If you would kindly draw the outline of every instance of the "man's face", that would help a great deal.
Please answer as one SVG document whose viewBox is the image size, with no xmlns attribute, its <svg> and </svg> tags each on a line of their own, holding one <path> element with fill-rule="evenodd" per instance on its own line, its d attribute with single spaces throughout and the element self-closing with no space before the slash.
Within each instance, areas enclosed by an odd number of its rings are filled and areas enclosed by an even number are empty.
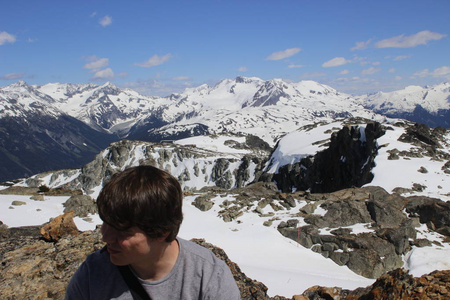
<svg viewBox="0 0 450 300">
<path fill-rule="evenodd" d="M 142 230 L 135 226 L 132 227 L 126 230 L 120 231 L 105 223 L 101 226 L 102 239 L 107 245 L 107 249 L 110 255 L 110 259 L 113 264 L 121 266 L 126 265 L 138 265 L 148 259 L 152 253 L 158 246 L 159 241 L 154 239 L 150 239 Z"/>
</svg>

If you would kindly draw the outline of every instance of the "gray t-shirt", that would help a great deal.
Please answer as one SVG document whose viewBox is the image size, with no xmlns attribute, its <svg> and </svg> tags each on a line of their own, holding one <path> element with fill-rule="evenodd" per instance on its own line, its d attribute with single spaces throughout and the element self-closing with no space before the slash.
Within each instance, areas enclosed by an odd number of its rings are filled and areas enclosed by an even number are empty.
<svg viewBox="0 0 450 300">
<path fill-rule="evenodd" d="M 221 300 L 236 300 L 241 299 L 239 290 L 229 268 L 223 261 L 219 259 L 209 250 L 192 242 L 177 238 L 180 247 L 180 251 L 175 266 L 167 276 L 157 281 L 148 281 L 140 280 L 145 289 L 153 300 L 169 299 L 198 300 L 202 299 Z M 133 299 L 129 289 L 116 266 L 111 263 L 107 251 L 97 251 L 89 256 L 73 276 L 66 291 L 66 300 L 74 300 L 89 299 L 93 300 L 110 299 Z"/>
</svg>

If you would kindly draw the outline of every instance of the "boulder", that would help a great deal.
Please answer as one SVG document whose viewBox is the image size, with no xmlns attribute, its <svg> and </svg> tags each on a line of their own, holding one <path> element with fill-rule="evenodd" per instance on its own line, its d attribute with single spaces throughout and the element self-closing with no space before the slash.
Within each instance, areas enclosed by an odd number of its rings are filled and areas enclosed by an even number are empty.
<svg viewBox="0 0 450 300">
<path fill-rule="evenodd" d="M 407 198 L 408 202 L 406 206 L 406 212 L 412 215 L 418 215 L 421 223 L 429 224 L 438 232 L 446 236 L 450 236 L 450 202 L 445 202 L 439 199 L 425 197 L 423 196 L 413 196 Z"/>
<path fill-rule="evenodd" d="M 211 200 L 211 199 L 216 196 L 213 194 L 206 194 L 196 197 L 195 199 L 192 203 L 192 205 L 193 205 L 202 211 L 206 211 L 210 210 L 213 206 L 214 204 Z"/>
<path fill-rule="evenodd" d="M 40 232 L 44 239 L 45 240 L 51 242 L 55 242 L 59 241 L 63 237 L 69 235 L 73 235 L 75 236 L 79 234 L 79 232 L 73 220 L 74 212 L 70 211 L 53 219 L 48 223 L 41 228 Z"/>
<path fill-rule="evenodd" d="M 98 212 L 96 204 L 93 198 L 88 195 L 74 195 L 69 198 L 63 205 L 65 207 L 64 212 L 74 211 L 74 216 L 82 217 L 82 218 L 86 217 L 90 214 L 95 214 Z"/>
</svg>

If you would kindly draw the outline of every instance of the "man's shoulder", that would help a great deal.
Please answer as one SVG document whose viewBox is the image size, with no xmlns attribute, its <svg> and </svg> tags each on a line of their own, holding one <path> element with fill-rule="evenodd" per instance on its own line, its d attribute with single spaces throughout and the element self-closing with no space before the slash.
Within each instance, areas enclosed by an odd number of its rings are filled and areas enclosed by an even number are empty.
<svg viewBox="0 0 450 300">
<path fill-rule="evenodd" d="M 109 258 L 109 254 L 106 249 L 107 248 L 103 248 L 103 249 L 95 251 L 87 256 L 86 259 L 83 264 L 90 269 L 91 273 L 94 270 L 98 271 L 102 270 L 103 271 L 110 271 L 110 269 L 114 267 Z"/>
<path fill-rule="evenodd" d="M 194 259 L 198 259 L 213 265 L 217 264 L 220 265 L 226 265 L 225 262 L 218 258 L 211 250 L 200 245 L 194 242 L 180 238 L 176 238 L 180 244 L 180 246 L 185 253 L 185 255 L 193 257 Z"/>
<path fill-rule="evenodd" d="M 209 299 L 240 299 L 240 293 L 231 271 L 230 269 L 224 261 L 216 256 L 211 250 L 200 245 L 194 242 L 181 239 L 178 238 L 184 257 L 188 261 L 185 266 L 189 269 L 196 270 L 199 275 L 198 268 L 203 269 L 200 273 L 203 277 L 202 281 L 205 283 L 204 290 L 205 295 L 209 295 Z"/>
</svg>

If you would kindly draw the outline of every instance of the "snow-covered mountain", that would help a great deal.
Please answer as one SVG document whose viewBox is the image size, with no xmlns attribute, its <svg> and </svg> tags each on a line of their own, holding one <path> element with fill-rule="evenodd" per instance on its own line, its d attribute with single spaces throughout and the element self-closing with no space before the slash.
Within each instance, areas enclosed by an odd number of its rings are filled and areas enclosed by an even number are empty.
<svg viewBox="0 0 450 300">
<path fill-rule="evenodd" d="M 55 106 L 55 100 L 49 96 L 28 85 L 23 81 L 0 89 L 0 154 L 0 181 L 29 176 L 43 171 L 80 166 L 88 162 L 101 150 L 116 138 L 110 135 L 93 129 L 81 121 L 64 113 Z"/>
<path fill-rule="evenodd" d="M 52 103 L 58 110 L 83 122 L 97 130 L 122 135 L 127 133 L 130 127 L 143 116 L 150 114 L 155 107 L 157 98 L 143 96 L 134 91 L 127 89 L 123 90 L 108 82 L 100 86 L 92 84 L 78 84 L 80 85 L 52 83 L 34 88 L 39 92 L 53 99 Z"/>
<path fill-rule="evenodd" d="M 4 125 L 0 142 L 7 146 L 15 143 L 10 140 L 18 137 L 7 134 L 15 131 L 18 123 L 22 126 L 20 141 L 33 140 L 27 137 L 28 133 L 38 132 L 44 137 L 61 145 L 73 143 L 79 145 L 95 143 L 95 150 L 103 149 L 109 142 L 119 140 L 123 138 L 155 142 L 166 140 L 176 140 L 193 136 L 231 132 L 258 136 L 272 146 L 283 136 L 303 126 L 317 122 L 328 122 L 338 119 L 353 117 L 361 117 L 374 120 L 385 119 L 381 114 L 388 114 L 394 117 L 410 116 L 420 110 L 433 122 L 436 118 L 450 121 L 444 117 L 448 115 L 449 84 L 445 84 L 428 89 L 411 88 L 396 92 L 357 97 L 342 93 L 328 86 L 312 81 L 288 82 L 280 79 L 264 80 L 254 77 L 238 77 L 234 79 L 225 79 L 214 86 L 202 85 L 195 88 L 188 88 L 184 92 L 166 97 L 143 96 L 132 90 L 119 88 L 108 82 L 102 85 L 88 84 L 69 84 L 51 83 L 40 86 L 31 86 L 22 81 L 0 89 L 0 120 Z M 23 176 L 43 171 L 46 166 L 51 170 L 50 165 L 42 155 L 35 154 L 34 160 L 40 159 L 40 167 L 29 167 L 29 159 L 25 165 L 21 157 L 21 147 L 18 143 L 11 163 L 11 149 L 5 147 L 2 165 L 10 165 L 9 171 L 21 166 Z M 81 166 L 80 160 L 73 160 L 73 155 L 83 153 L 79 148 L 64 152 L 50 142 L 45 144 L 54 149 L 62 159 L 68 161 L 71 165 L 62 165 L 61 168 Z M 79 131 L 84 142 L 78 143 L 75 135 L 68 136 L 65 132 Z M 58 120 L 70 120 L 70 125 L 58 125 Z M 4 175 L 0 180 L 11 179 L 18 175 L 8 176 L 6 169 Z M 37 122 L 32 120 L 49 118 L 56 121 Z M 85 139 L 96 135 L 93 141 L 86 143 Z M 404 105 L 411 98 L 412 105 Z M 30 170 L 24 172 L 24 166 Z"/>
<path fill-rule="evenodd" d="M 43 95 L 39 100 L 87 124 L 97 130 L 104 130 L 128 138 L 156 141 L 163 139 L 170 139 L 178 132 L 201 125 L 210 133 L 229 132 L 241 132 L 253 134 L 262 134 L 262 138 L 272 144 L 282 135 L 310 122 L 355 116 L 372 118 L 375 114 L 365 108 L 355 99 L 346 94 L 340 93 L 330 87 L 311 81 L 292 83 L 277 79 L 266 81 L 256 78 L 237 77 L 223 80 L 213 87 L 206 85 L 187 89 L 182 93 L 160 98 L 144 96 L 128 89 L 122 90 L 110 83 L 106 83 L 102 86 L 61 84 L 54 83 L 28 88 L 34 93 Z M 154 133 L 155 127 L 160 135 Z M 260 128 L 266 128 L 262 133 Z M 14 90 L 10 85 L 9 90 Z"/>
<path fill-rule="evenodd" d="M 405 118 L 417 122 L 426 124 L 431 127 L 441 126 L 446 128 L 450 128 L 450 83 L 443 83 L 433 86 L 428 86 L 424 87 L 416 86 L 409 86 L 401 90 L 386 93 L 380 92 L 361 97 L 361 99 L 366 107 L 373 110 L 378 113 L 392 117 L 401 118 Z"/>
<path fill-rule="evenodd" d="M 304 81 L 296 83 L 291 83 L 278 79 L 266 81 L 256 78 L 237 77 L 237 78 L 223 80 L 213 87 L 205 85 L 196 88 L 186 89 L 183 93 L 170 95 L 171 103 L 160 106 L 158 114 L 151 116 L 157 118 L 160 123 L 168 123 L 154 132 L 153 127 L 154 123 L 146 124 L 145 120 L 135 130 L 140 130 L 141 136 L 130 131 L 130 137 L 137 139 L 147 139 L 153 141 L 175 137 L 186 129 L 194 126 L 203 127 L 201 131 L 205 133 L 213 133 L 228 132 L 252 134 L 260 137 L 271 145 L 275 144 L 279 137 L 301 126 L 317 121 L 330 121 L 337 118 L 359 116 L 371 119 L 378 117 L 370 110 L 366 109 L 355 99 L 345 94 L 340 93 L 330 87 L 311 81 Z"/>
<path fill-rule="evenodd" d="M 0 89 L 0 118 L 9 117 L 22 118 L 25 122 L 28 117 L 35 114 L 46 115 L 58 117 L 63 113 L 55 105 L 55 100 L 51 97 L 29 85 L 23 81 L 21 81 Z"/>
</svg>

